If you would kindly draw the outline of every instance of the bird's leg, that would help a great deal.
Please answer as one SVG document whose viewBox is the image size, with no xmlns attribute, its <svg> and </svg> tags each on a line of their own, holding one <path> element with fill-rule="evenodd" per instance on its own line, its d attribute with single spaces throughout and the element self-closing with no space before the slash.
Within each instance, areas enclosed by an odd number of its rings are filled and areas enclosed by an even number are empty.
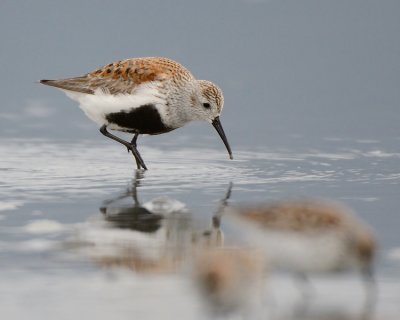
<svg viewBox="0 0 400 320">
<path fill-rule="evenodd" d="M 135 147 L 136 149 L 137 143 L 137 139 L 139 135 L 139 133 L 135 133 L 131 141 L 131 145 Z M 128 154 L 130 150 L 128 147 L 127 150 L 128 148 Z"/>
<path fill-rule="evenodd" d="M 139 133 L 135 133 L 135 134 L 131 141 L 131 146 L 134 148 L 138 147 L 137 146 L 137 139 L 139 135 Z M 139 163 L 137 158 L 135 157 L 136 162 L 138 170 L 139 168 L 140 170 L 140 163 Z M 127 147 L 128 151 L 129 154 L 130 148 Z"/>
<path fill-rule="evenodd" d="M 377 299 L 377 290 L 376 279 L 375 279 L 373 270 L 372 265 L 367 266 L 361 270 L 361 274 L 363 278 L 365 286 L 366 293 L 364 305 L 362 312 L 362 317 L 359 319 L 371 319 L 373 314 L 375 310 Z"/>
<path fill-rule="evenodd" d="M 300 290 L 301 298 L 294 308 L 294 312 L 298 319 L 299 318 L 307 318 L 304 316 L 306 316 L 312 296 L 313 291 L 314 293 L 314 288 L 312 287 L 306 274 L 300 272 L 295 274 L 296 280 Z"/>
<path fill-rule="evenodd" d="M 100 128 L 100 132 L 105 136 L 120 143 L 124 145 L 131 151 L 135 158 L 137 164 L 137 168 L 140 169 L 141 167 L 145 170 L 147 170 L 147 168 L 140 154 L 136 148 L 136 144 L 134 145 L 112 134 L 107 131 L 107 127 L 108 126 L 104 125 Z"/>
<path fill-rule="evenodd" d="M 135 133 L 134 137 L 132 138 L 131 143 L 132 147 L 136 149 L 137 150 L 136 148 L 137 144 L 137 139 L 139 135 L 138 133 Z M 135 155 L 136 165 L 137 163 L 137 168 L 140 169 L 141 164 L 138 160 L 136 156 Z M 144 169 L 146 169 L 145 166 Z M 143 163 L 143 160 L 142 161 Z"/>
<path fill-rule="evenodd" d="M 139 135 L 139 133 L 135 133 L 135 134 L 131 141 L 131 146 L 132 144 L 135 148 L 137 146 L 136 142 L 137 144 L 137 139 Z"/>
</svg>

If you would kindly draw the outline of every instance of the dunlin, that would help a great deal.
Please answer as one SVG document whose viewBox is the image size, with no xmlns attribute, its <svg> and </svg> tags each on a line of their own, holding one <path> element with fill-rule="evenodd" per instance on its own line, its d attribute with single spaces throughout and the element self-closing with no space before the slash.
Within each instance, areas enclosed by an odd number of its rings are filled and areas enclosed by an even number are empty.
<svg viewBox="0 0 400 320">
<path fill-rule="evenodd" d="M 224 143 L 232 160 L 232 153 L 219 118 L 223 107 L 224 99 L 221 89 L 210 81 L 196 79 L 184 66 L 170 59 L 159 57 L 146 57 L 116 61 L 82 76 L 57 80 L 41 80 L 40 83 L 62 89 L 72 99 L 78 102 L 85 113 L 89 118 L 101 126 L 100 133 L 126 146 L 134 155 L 138 169 L 142 168 L 146 170 L 146 166 L 136 146 L 137 139 L 140 133 L 154 135 L 165 133 L 181 127 L 190 121 L 201 120 L 210 122 L 217 131 Z M 128 142 L 110 133 L 107 129 L 116 130 L 134 134 L 132 141 Z"/>
<path fill-rule="evenodd" d="M 341 205 L 324 201 L 306 200 L 300 201 L 284 201 L 251 207 L 247 206 L 238 207 L 225 210 L 226 216 L 230 217 L 244 229 L 248 231 L 249 239 L 255 245 L 264 250 L 273 267 L 287 270 L 304 275 L 321 272 L 323 273 L 350 270 L 357 270 L 370 278 L 375 248 L 375 241 L 371 229 L 354 217 L 350 210 Z"/>
</svg>

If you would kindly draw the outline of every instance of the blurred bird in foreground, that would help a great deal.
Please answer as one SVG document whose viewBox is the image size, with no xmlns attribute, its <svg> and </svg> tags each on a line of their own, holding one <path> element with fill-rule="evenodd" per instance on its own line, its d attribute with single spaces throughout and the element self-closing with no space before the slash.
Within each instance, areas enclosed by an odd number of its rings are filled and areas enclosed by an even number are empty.
<svg viewBox="0 0 400 320">
<path fill-rule="evenodd" d="M 341 205 L 324 201 L 305 200 L 301 201 L 285 201 L 269 203 L 263 205 L 230 207 L 225 210 L 224 217 L 231 219 L 245 232 L 250 242 L 265 252 L 272 267 L 289 271 L 303 275 L 314 273 L 338 272 L 354 270 L 360 272 L 370 280 L 372 275 L 372 267 L 376 244 L 374 236 L 370 228 L 356 218 L 348 209 Z"/>
</svg>

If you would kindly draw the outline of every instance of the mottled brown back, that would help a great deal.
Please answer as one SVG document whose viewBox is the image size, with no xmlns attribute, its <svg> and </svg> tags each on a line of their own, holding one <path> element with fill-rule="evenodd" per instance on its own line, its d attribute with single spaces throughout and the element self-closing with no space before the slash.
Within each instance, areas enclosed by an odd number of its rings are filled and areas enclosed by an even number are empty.
<svg viewBox="0 0 400 320">
<path fill-rule="evenodd" d="M 145 58 L 135 58 L 117 61 L 99 68 L 82 76 L 65 79 L 55 80 L 41 80 L 40 82 L 46 85 L 52 86 L 71 91 L 89 94 L 93 94 L 96 90 L 100 89 L 105 93 L 116 95 L 117 94 L 127 94 L 132 93 L 137 86 L 143 83 L 151 81 L 158 81 L 162 82 L 168 79 L 178 84 L 193 79 L 193 77 L 189 71 L 180 64 L 170 59 L 158 57 L 149 57 Z"/>
<path fill-rule="evenodd" d="M 319 202 L 307 201 L 291 201 L 287 202 L 279 202 L 257 207 L 244 207 L 237 209 L 243 218 L 256 222 L 261 226 L 274 229 L 289 230 L 311 230 L 326 229 L 339 226 L 344 223 L 346 215 L 343 209 L 337 206 Z"/>
</svg>

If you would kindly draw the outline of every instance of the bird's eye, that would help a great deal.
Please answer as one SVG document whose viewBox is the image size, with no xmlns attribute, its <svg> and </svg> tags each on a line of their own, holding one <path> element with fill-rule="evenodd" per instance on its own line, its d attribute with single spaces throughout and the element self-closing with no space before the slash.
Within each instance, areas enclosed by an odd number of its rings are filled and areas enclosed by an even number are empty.
<svg viewBox="0 0 400 320">
<path fill-rule="evenodd" d="M 203 103 L 203 107 L 209 109 L 211 107 L 209 103 Z"/>
</svg>

